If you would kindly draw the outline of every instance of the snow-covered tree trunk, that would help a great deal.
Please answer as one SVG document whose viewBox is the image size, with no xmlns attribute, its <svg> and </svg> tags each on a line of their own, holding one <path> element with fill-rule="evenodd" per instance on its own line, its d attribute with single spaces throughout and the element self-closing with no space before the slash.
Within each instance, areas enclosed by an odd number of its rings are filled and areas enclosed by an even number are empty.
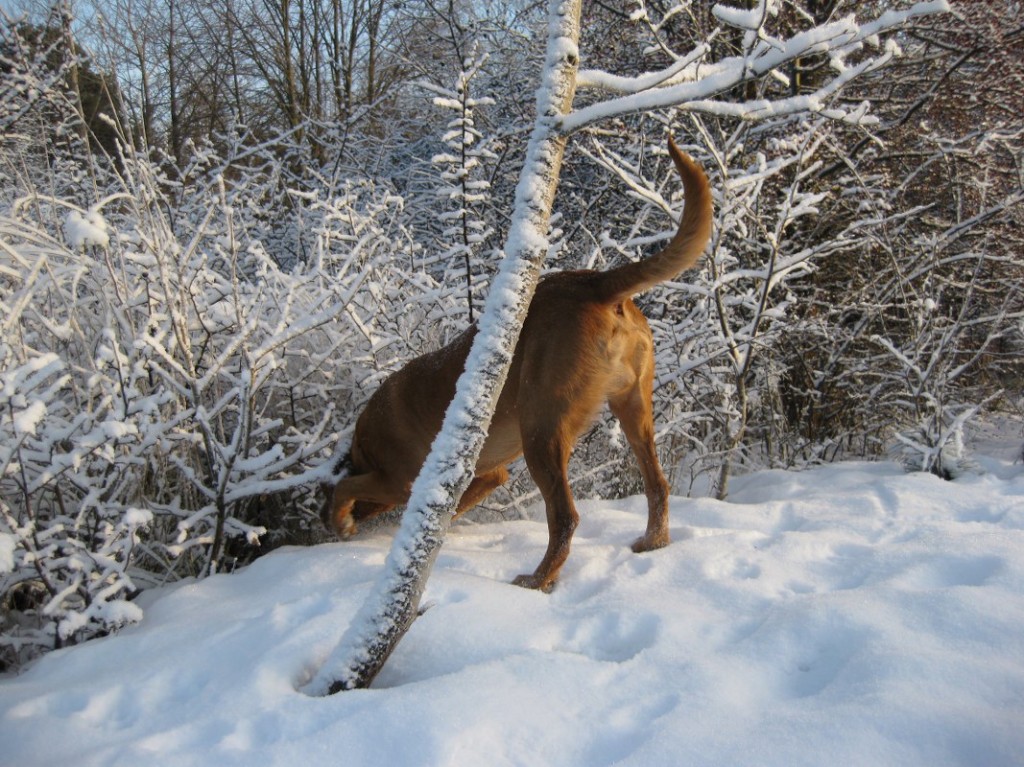
<svg viewBox="0 0 1024 767">
<path fill-rule="evenodd" d="M 440 432 L 414 486 L 382 578 L 341 641 L 306 689 L 315 695 L 368 686 L 417 615 L 423 589 L 461 494 L 471 481 L 490 424 L 548 248 L 549 219 L 559 176 L 566 137 L 559 129 L 560 118 L 569 111 L 575 91 L 581 0 L 549 0 L 548 40 L 537 102 L 537 114 L 518 188 L 502 265 L 489 294 L 474 343 Z"/>
</svg>

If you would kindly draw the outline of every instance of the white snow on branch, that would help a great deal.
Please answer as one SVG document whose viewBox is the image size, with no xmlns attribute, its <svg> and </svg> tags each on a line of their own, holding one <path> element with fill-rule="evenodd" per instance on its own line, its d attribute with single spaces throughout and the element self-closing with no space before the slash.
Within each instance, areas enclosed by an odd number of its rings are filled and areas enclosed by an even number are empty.
<svg viewBox="0 0 1024 767">
<path fill-rule="evenodd" d="M 45 403 L 39 400 L 35 400 L 22 409 L 14 413 L 13 418 L 13 427 L 16 435 L 35 434 L 39 423 L 45 418 L 47 410 Z"/>
<path fill-rule="evenodd" d="M 712 13 L 719 21 L 730 26 L 751 31 L 759 29 L 764 21 L 767 13 L 777 14 L 777 2 L 771 2 L 767 9 L 762 1 L 755 7 L 748 9 L 739 8 L 717 4 L 712 7 Z"/>
<path fill-rule="evenodd" d="M 94 206 L 86 211 L 70 210 L 67 215 L 64 222 L 64 233 L 69 246 L 73 249 L 78 250 L 88 246 L 108 247 L 110 238 L 108 225 L 98 209 Z"/>
<path fill-rule="evenodd" d="M 636 93 L 667 84 L 682 79 L 693 80 L 696 70 L 695 64 L 703 59 L 710 50 L 710 45 L 705 43 L 698 46 L 688 55 L 680 58 L 664 70 L 631 77 L 625 77 L 594 69 L 581 70 L 578 76 L 578 88 L 592 88 L 619 93 Z"/>
<path fill-rule="evenodd" d="M 798 33 L 787 41 L 762 42 L 754 47 L 750 55 L 729 58 L 717 64 L 700 67 L 700 78 L 643 90 L 643 85 L 658 78 L 644 74 L 639 81 L 591 73 L 587 77 L 589 83 L 627 94 L 579 109 L 563 117 L 560 128 L 565 133 L 572 133 L 594 123 L 618 116 L 669 107 L 678 107 L 694 111 L 735 114 L 735 106 L 717 102 L 713 97 L 748 80 L 763 76 L 796 59 L 811 54 L 821 54 L 833 51 L 843 52 L 864 44 L 880 34 L 897 28 L 915 18 L 950 10 L 947 0 L 931 0 L 917 4 L 905 11 L 887 11 L 873 21 L 861 23 L 851 16 Z M 830 93 L 855 76 L 883 63 L 895 54 L 888 46 L 878 58 L 864 61 L 856 71 L 845 71 L 825 90 Z M 696 64 L 675 76 L 674 81 L 693 71 L 696 78 Z M 770 110 L 760 107 L 763 114 Z"/>
<path fill-rule="evenodd" d="M 0 533 L 0 574 L 9 573 L 14 571 L 15 565 L 14 554 L 17 542 L 15 536 L 4 533 Z"/>
</svg>

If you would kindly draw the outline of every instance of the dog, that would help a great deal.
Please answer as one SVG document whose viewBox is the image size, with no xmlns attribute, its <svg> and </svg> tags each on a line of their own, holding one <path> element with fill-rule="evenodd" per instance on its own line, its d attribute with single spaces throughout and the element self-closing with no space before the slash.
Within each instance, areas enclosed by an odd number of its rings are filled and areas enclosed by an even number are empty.
<svg viewBox="0 0 1024 767">
<path fill-rule="evenodd" d="M 515 585 L 548 591 L 552 588 L 569 553 L 571 540 L 579 519 L 568 483 L 567 462 L 577 439 L 591 424 L 606 401 L 619 421 L 641 469 L 648 506 L 647 531 L 631 545 L 634 552 L 651 551 L 669 545 L 668 486 L 655 452 L 652 401 L 654 365 L 652 330 L 630 297 L 693 267 L 710 239 L 712 224 L 711 190 L 705 173 L 669 139 L 669 151 L 685 188 L 685 207 L 677 232 L 665 248 L 652 257 L 604 271 L 564 271 L 545 276 L 537 286 L 472 481 L 458 503 L 456 515 L 476 505 L 508 479 L 507 465 L 521 454 L 545 502 L 549 536 L 546 552 L 534 573 L 515 577 Z M 443 348 L 414 359 L 383 382 L 357 420 L 349 453 L 341 461 L 342 478 L 328 491 L 322 514 L 325 525 L 344 540 L 356 532 L 356 523 L 404 503 L 440 428 L 476 332 L 474 325 Z"/>
</svg>

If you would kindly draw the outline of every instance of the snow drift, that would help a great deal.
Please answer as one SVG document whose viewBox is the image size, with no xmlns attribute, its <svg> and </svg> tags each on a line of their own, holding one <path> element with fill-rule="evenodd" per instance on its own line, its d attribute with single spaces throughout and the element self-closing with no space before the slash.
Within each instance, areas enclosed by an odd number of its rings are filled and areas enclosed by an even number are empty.
<svg viewBox="0 0 1024 767">
<path fill-rule="evenodd" d="M 377 576 L 391 541 L 384 530 L 349 543 L 275 551 L 243 571 L 156 591 L 146 600 L 144 621 L 111 637 L 45 656 L 24 674 L 0 681 L 0 755 L 11 765 L 284 765 L 329 763 L 427 765 L 888 765 L 1015 765 L 1024 748 L 1024 469 L 988 460 L 985 473 L 945 482 L 929 474 L 905 474 L 893 464 L 850 463 L 800 473 L 768 471 L 737 479 L 731 501 L 673 499 L 674 545 L 652 554 L 634 555 L 627 548 L 647 514 L 642 498 L 581 503 L 582 523 L 561 583 L 552 596 L 523 590 L 506 582 L 543 548 L 547 531 L 541 520 L 454 526 L 424 597 L 427 608 L 370 689 L 316 699 L 297 692 L 335 644 Z"/>
</svg>

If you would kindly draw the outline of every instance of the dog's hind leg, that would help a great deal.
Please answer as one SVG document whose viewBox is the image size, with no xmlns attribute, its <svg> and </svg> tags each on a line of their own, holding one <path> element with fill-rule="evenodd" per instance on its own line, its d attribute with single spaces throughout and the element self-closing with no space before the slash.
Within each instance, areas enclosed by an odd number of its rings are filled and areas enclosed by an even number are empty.
<svg viewBox="0 0 1024 767">
<path fill-rule="evenodd" d="M 572 442 L 559 433 L 558 424 L 547 424 L 547 429 L 524 439 L 524 456 L 531 475 L 544 499 L 549 533 L 549 540 L 545 555 L 533 574 L 517 576 L 512 583 L 523 587 L 548 591 L 554 586 L 561 568 L 569 555 L 571 540 L 579 520 L 569 486 L 566 469 Z"/>
<path fill-rule="evenodd" d="M 639 464 L 648 504 L 648 519 L 646 533 L 631 544 L 634 552 L 648 551 L 666 546 L 670 541 L 668 513 L 668 500 L 669 488 L 660 466 L 655 449 L 651 391 L 651 381 L 642 379 L 650 377 L 645 375 L 635 386 L 622 395 L 609 400 L 610 410 L 620 422 L 624 433 Z"/>
<path fill-rule="evenodd" d="M 509 476 L 506 466 L 502 466 L 479 475 L 474 478 L 460 499 L 455 514 L 457 516 L 479 504 L 495 489 L 507 481 Z"/>
</svg>

